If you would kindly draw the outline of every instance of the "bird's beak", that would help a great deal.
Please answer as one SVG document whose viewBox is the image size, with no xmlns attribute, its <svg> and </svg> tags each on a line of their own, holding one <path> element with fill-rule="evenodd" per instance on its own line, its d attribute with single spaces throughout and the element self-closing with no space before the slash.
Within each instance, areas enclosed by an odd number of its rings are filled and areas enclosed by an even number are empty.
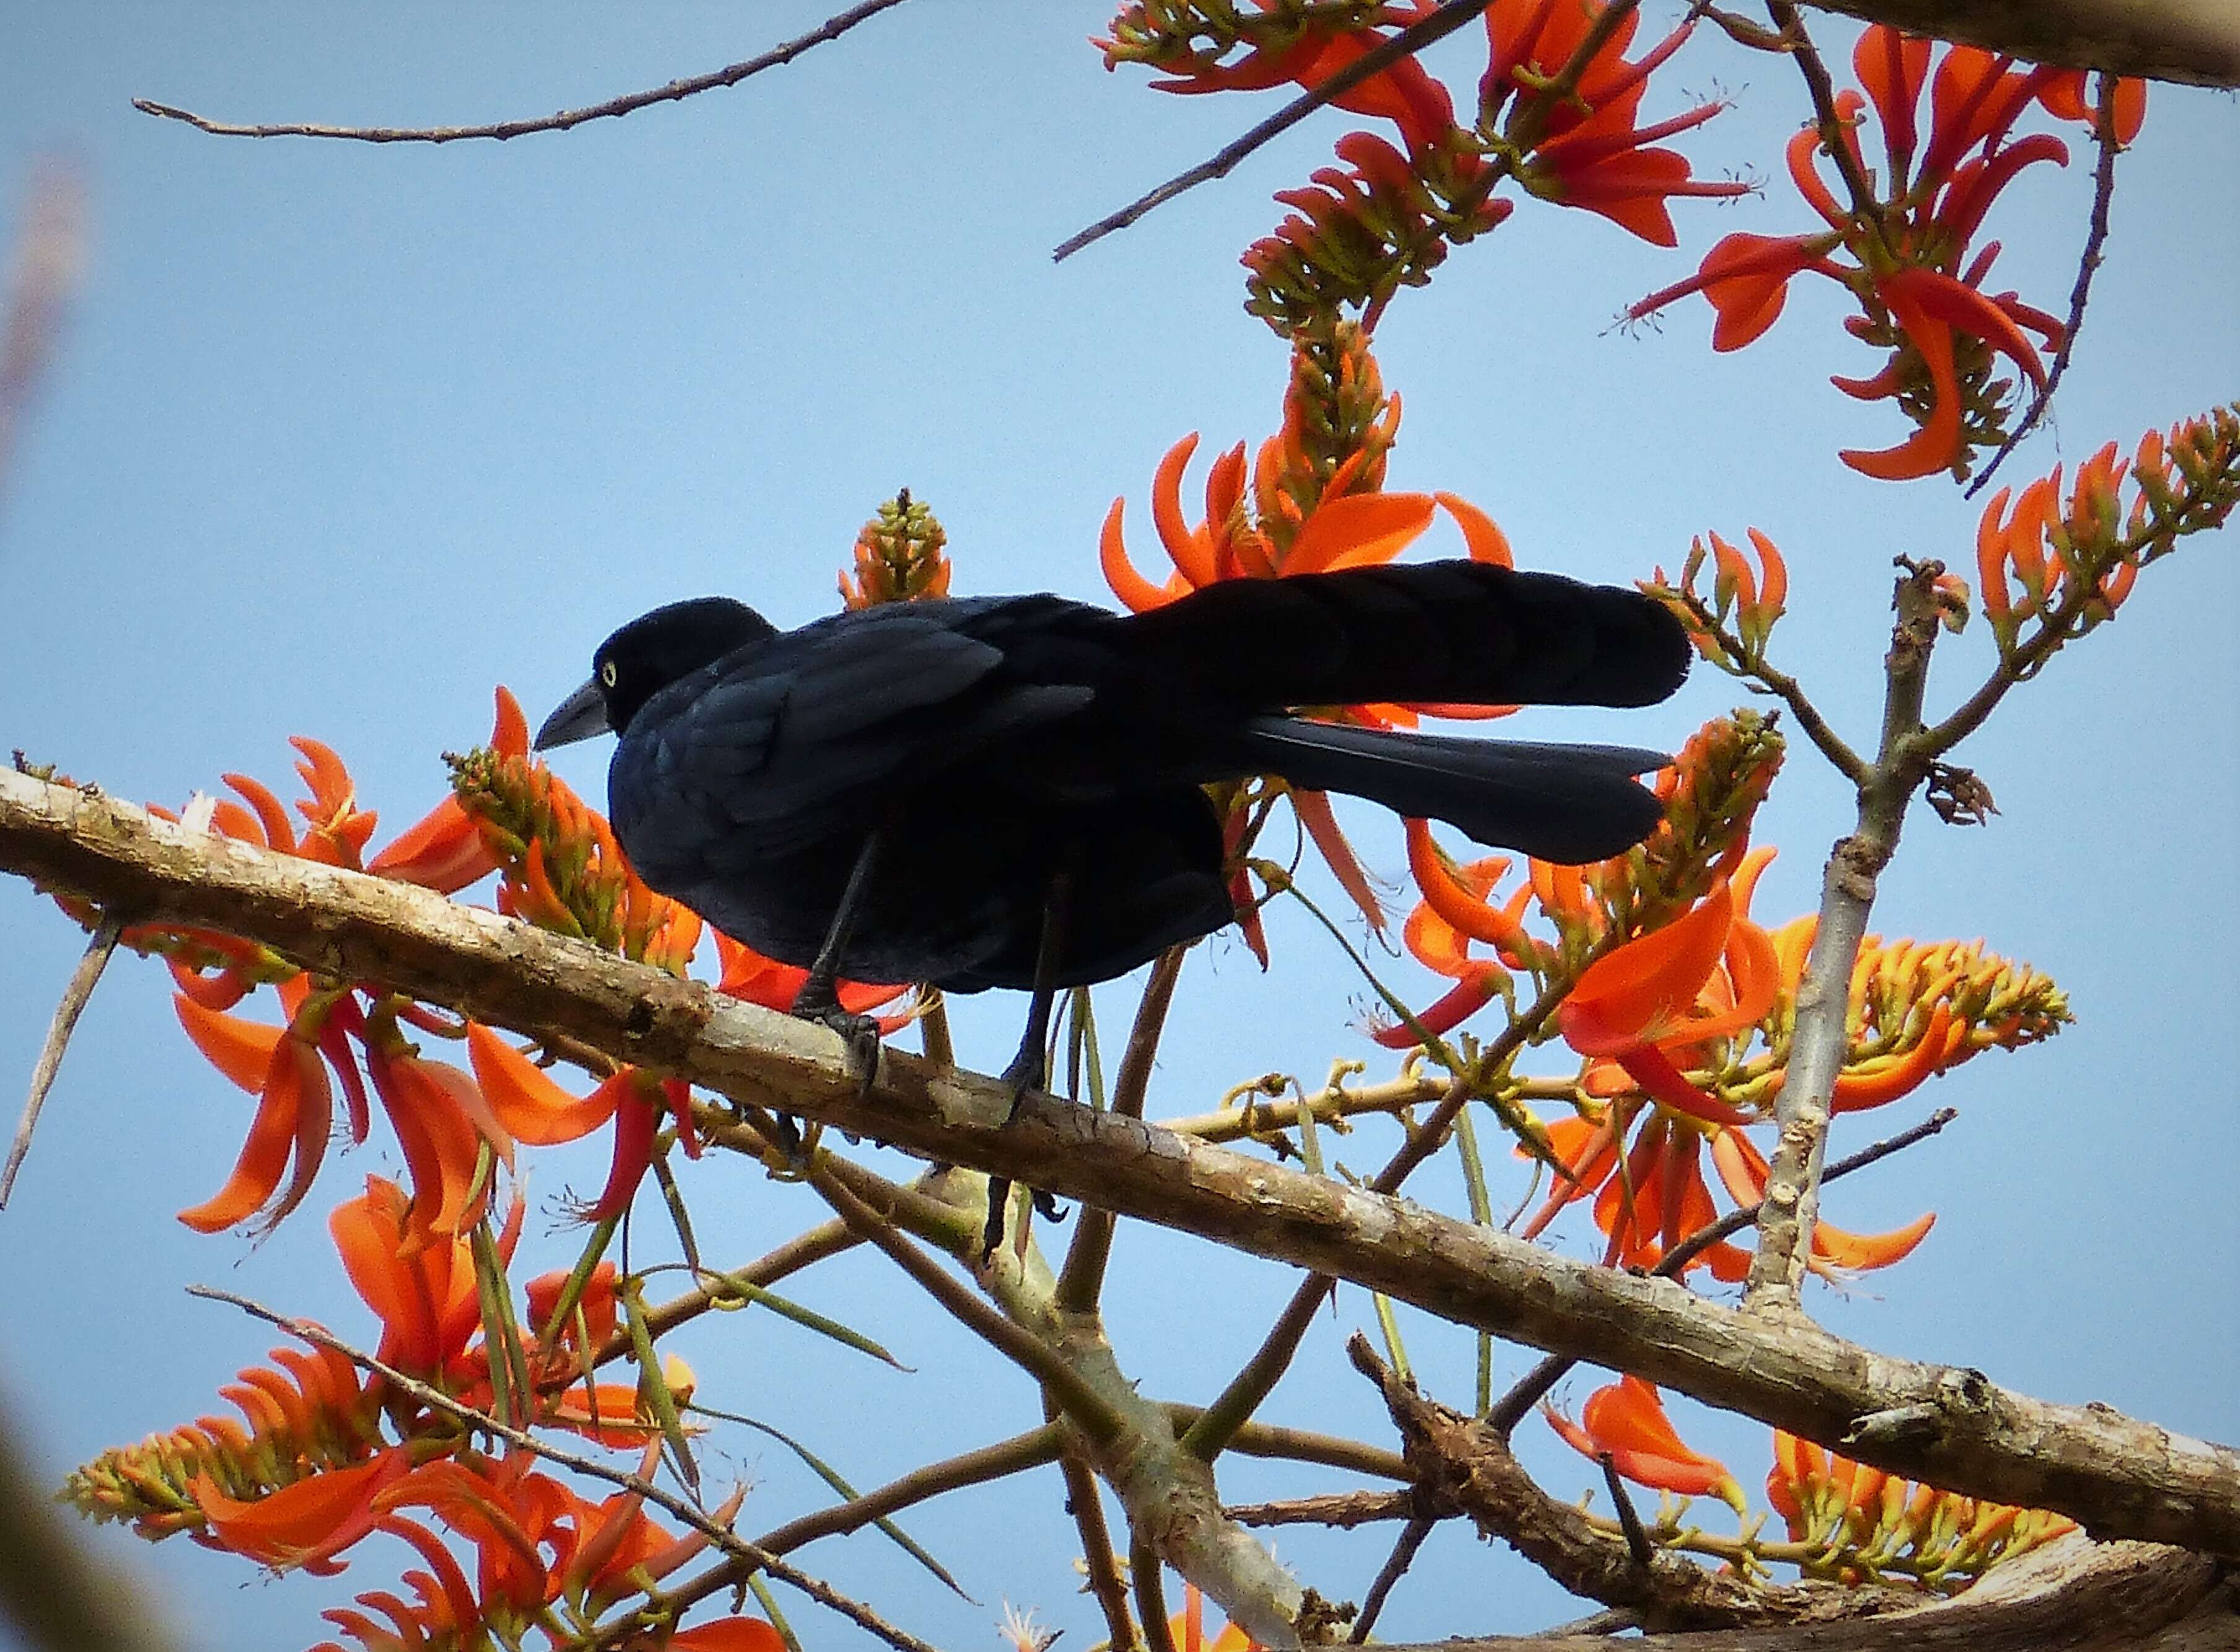
<svg viewBox="0 0 2240 1652">
<path fill-rule="evenodd" d="M 588 681 L 557 707 L 537 730 L 533 744 L 536 750 L 544 751 L 610 732 L 605 700 L 597 681 Z"/>
</svg>

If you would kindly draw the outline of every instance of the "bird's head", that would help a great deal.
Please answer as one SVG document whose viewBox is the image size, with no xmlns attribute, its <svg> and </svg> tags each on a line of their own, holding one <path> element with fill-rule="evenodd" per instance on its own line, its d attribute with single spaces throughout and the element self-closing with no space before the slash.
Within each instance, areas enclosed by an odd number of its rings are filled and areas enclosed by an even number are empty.
<svg viewBox="0 0 2240 1652">
<path fill-rule="evenodd" d="M 743 646 L 775 635 L 775 628 L 753 610 L 730 598 L 708 597 L 671 603 L 637 618 L 610 635 L 594 653 L 593 676 L 552 712 L 536 734 L 535 749 L 545 750 L 608 732 L 623 733 L 643 705 L 659 690 Z"/>
</svg>

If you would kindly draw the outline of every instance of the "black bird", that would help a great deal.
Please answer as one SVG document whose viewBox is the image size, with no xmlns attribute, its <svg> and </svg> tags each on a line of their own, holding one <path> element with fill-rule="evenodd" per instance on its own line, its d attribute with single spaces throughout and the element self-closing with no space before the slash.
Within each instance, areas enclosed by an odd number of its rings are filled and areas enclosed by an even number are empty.
<svg viewBox="0 0 2240 1652">
<path fill-rule="evenodd" d="M 1295 710 L 1373 702 L 1650 705 L 1677 688 L 1691 658 L 1683 630 L 1663 605 L 1637 592 L 1462 561 L 1219 583 L 1143 615 L 1121 615 L 1049 595 L 912 602 L 847 611 L 783 633 L 739 602 L 711 597 L 663 606 L 622 627 L 597 649 L 594 678 L 551 714 L 535 743 L 543 750 L 611 729 L 622 736 L 609 772 L 611 823 L 639 876 L 763 954 L 811 970 L 793 1010 L 850 1034 L 870 1071 L 877 1032 L 837 1009 L 835 979 L 930 983 L 957 993 L 1000 987 L 1033 991 L 1027 1035 L 1004 1075 L 1017 1093 L 1038 1082 L 1055 990 L 1110 978 L 1233 921 L 1220 825 L 1203 784 L 1265 773 L 1450 823 L 1483 843 L 1573 864 L 1617 855 L 1653 829 L 1660 805 L 1634 777 L 1666 762 L 1657 751 L 1393 733 L 1304 720 Z"/>
</svg>

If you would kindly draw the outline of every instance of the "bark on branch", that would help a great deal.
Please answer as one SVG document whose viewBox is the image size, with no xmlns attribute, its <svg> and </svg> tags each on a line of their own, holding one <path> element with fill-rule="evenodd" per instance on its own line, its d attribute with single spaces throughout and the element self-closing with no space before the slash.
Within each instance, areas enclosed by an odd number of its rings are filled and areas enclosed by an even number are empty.
<svg viewBox="0 0 2240 1652">
<path fill-rule="evenodd" d="M 1757 1629 L 1648 1634 L 1619 1640 L 1606 1635 L 1577 1634 L 1451 1639 L 1429 1646 L 1388 1645 L 1379 1652 L 2215 1652 L 2240 1649 L 2240 1622 L 2232 1582 L 2220 1579 L 2215 1562 L 2161 1545 L 2127 1542 L 2098 1544 L 2074 1535 L 2003 1564 L 1960 1597 L 1889 1616 Z"/>
<path fill-rule="evenodd" d="M 410 888 L 184 830 L 110 798 L 0 772 L 0 868 L 85 898 L 129 920 L 210 926 L 254 940 L 323 975 L 380 982 L 493 1024 L 535 1035 L 564 1034 L 622 1060 L 658 1066 L 722 1095 L 816 1119 L 938 1161 L 968 1166 L 1382 1291 L 1456 1322 L 1626 1371 L 1832 1446 L 1886 1470 L 1979 1497 L 2066 1512 L 2098 1535 L 2174 1543 L 2240 1559 L 2240 1451 L 2185 1438 L 2099 1406 L 2054 1406 L 1999 1388 L 1978 1372 L 1883 1356 L 1805 1323 L 1771 1323 L 1693 1296 L 1675 1283 L 1585 1265 L 1463 1222 L 1176 1136 L 1156 1126 L 1032 1096 L 1007 1128 L 1008 1090 L 996 1082 L 889 1053 L 877 1086 L 862 1095 L 836 1036 L 558 937 Z"/>
<path fill-rule="evenodd" d="M 2043 63 L 2210 86 L 2240 86 L 2240 6 L 2229 0 L 1805 0 L 1811 6 L 1938 38 L 1960 41 Z"/>
</svg>

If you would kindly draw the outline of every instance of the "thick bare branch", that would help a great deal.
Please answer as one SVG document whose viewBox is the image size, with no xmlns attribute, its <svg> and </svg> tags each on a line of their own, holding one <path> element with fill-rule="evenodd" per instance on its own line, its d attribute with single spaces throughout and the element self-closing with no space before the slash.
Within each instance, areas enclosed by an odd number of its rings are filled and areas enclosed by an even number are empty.
<svg viewBox="0 0 2240 1652">
<path fill-rule="evenodd" d="M 1603 1635 L 1579 1634 L 1451 1639 L 1431 1647 L 1386 1646 L 1381 1652 L 1611 1652 L 1614 1647 L 1630 1652 L 2232 1652 L 2240 1643 L 2233 1583 L 2219 1581 L 2216 1563 L 2175 1549 L 2130 1542 L 2098 1544 L 2074 1535 L 2007 1562 L 1958 1598 L 1888 1616 L 1774 1628 L 1650 1634 L 1617 1642 Z"/>
<path fill-rule="evenodd" d="M 2240 8 L 2225 0 L 1806 0 L 1813 7 L 1941 38 L 1962 41 L 2038 63 L 2211 86 L 2240 86 Z"/>
<path fill-rule="evenodd" d="M 1510 1451 L 1505 1432 L 1430 1400 L 1380 1360 L 1358 1331 L 1346 1349 L 1355 1367 L 1377 1385 L 1418 1476 L 1417 1492 L 1424 1510 L 1410 1530 L 1423 1529 L 1450 1511 L 1468 1515 L 1484 1535 L 1508 1542 L 1571 1593 L 1632 1611 L 1644 1627 L 1712 1627 L 1814 1622 L 1886 1612 L 1909 1597 L 1897 1589 L 1804 1582 L 1783 1586 L 1757 1582 L 1728 1568 L 1714 1572 L 1677 1553 L 1650 1551 L 1645 1563 L 1629 1549 L 1628 1542 L 1597 1527 L 1581 1507 L 1552 1497 L 1534 1482 Z"/>
<path fill-rule="evenodd" d="M 1889 1471 L 1983 1498 L 2070 1513 L 2100 1535 L 2140 1537 L 2240 1557 L 2240 1452 L 2173 1435 L 2101 1406 L 2054 1406 L 1999 1388 L 1978 1372 L 1882 1356 L 1805 1322 L 1775 1322 L 1696 1297 L 1677 1284 L 1586 1265 L 1429 1210 L 1183 1138 L 1144 1123 L 1032 1096 L 1008 1128 L 1005 1086 L 889 1051 L 879 1085 L 863 1095 L 839 1041 L 828 1032 L 428 892 L 183 830 L 127 804 L 17 774 L 0 773 L 0 868 L 155 921 L 213 926 L 262 943 L 307 966 L 344 979 L 374 979 L 502 1027 L 572 1036 L 617 1058 L 657 1065 L 733 1098 L 770 1104 L 944 1162 L 973 1167 L 1387 1293 L 1451 1321 L 1627 1371 L 1830 1445 Z"/>
</svg>

